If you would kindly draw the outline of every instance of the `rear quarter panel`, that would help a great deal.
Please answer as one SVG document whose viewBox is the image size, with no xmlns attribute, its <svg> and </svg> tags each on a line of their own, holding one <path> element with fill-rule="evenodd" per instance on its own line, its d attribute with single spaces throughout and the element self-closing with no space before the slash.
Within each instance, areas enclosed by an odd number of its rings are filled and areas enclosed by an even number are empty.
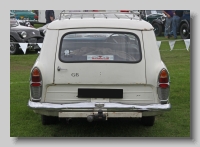
<svg viewBox="0 0 200 147">
<path fill-rule="evenodd" d="M 157 86 L 158 88 L 158 76 L 160 72 L 163 68 L 167 69 L 167 68 L 161 59 L 160 52 L 157 43 L 156 39 L 155 34 L 152 29 L 152 31 L 143 31 L 144 48 L 146 65 L 146 75 L 147 85 L 153 88 L 152 90 L 154 94 L 155 100 L 158 103 L 160 103 L 160 101 L 158 97 Z"/>
<path fill-rule="evenodd" d="M 161 59 L 160 52 L 157 43 L 155 35 L 153 31 L 153 30 L 151 31 L 143 31 L 144 49 L 146 61 L 146 75 L 147 85 L 153 85 L 151 86 L 155 87 L 155 92 L 157 95 L 157 88 L 158 76 L 160 72 L 163 68 L 167 68 Z"/>
<path fill-rule="evenodd" d="M 42 97 L 41 101 L 44 101 L 43 97 L 44 98 L 46 94 L 46 90 L 48 86 L 53 84 L 54 70 L 54 66 L 56 50 L 57 44 L 58 30 L 47 30 L 46 33 L 46 35 L 43 42 L 42 48 L 40 54 L 33 67 L 37 67 L 39 68 L 42 75 L 43 86 L 42 91 Z"/>
</svg>

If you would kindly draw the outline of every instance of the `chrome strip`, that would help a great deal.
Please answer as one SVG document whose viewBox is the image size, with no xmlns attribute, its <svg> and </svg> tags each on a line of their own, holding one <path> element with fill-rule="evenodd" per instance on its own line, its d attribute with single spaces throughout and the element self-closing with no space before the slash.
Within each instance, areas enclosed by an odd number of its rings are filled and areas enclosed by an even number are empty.
<svg viewBox="0 0 200 147">
<path fill-rule="evenodd" d="M 167 110 L 171 109 L 171 104 L 158 104 L 140 105 L 131 105 L 116 103 L 106 103 L 88 102 L 77 103 L 69 104 L 57 104 L 47 103 L 33 102 L 29 100 L 28 105 L 31 109 L 36 109 L 34 110 L 41 109 L 59 109 L 57 110 L 66 109 L 93 109 L 98 107 L 94 106 L 99 104 L 102 105 L 102 108 L 107 109 L 120 109 L 122 108 L 134 110 L 148 111 L 149 110 L 159 110 L 159 111 L 163 110 Z"/>
</svg>

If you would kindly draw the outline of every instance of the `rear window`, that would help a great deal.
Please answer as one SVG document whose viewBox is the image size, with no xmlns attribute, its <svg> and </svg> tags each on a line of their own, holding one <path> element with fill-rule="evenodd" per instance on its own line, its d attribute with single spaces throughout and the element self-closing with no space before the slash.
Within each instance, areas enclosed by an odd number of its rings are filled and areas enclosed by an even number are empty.
<svg viewBox="0 0 200 147">
<path fill-rule="evenodd" d="M 63 62 L 131 62 L 135 63 L 140 61 L 142 56 L 141 55 L 141 51 L 139 38 L 134 34 L 130 33 L 112 33 L 108 32 L 100 33 L 91 32 L 89 33 L 74 33 L 66 34 L 62 37 L 61 42 L 59 55 L 59 59 Z"/>
</svg>

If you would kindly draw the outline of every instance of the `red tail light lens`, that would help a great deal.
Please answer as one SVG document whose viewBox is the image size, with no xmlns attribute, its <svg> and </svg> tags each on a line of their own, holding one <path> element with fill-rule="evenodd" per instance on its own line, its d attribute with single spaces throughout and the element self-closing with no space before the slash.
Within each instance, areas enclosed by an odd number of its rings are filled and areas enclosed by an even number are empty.
<svg viewBox="0 0 200 147">
<path fill-rule="evenodd" d="M 158 79 L 158 96 L 162 104 L 166 104 L 168 102 L 169 96 L 170 87 L 169 82 L 169 75 L 167 70 L 166 69 L 162 69 L 159 74 Z"/>
<path fill-rule="evenodd" d="M 168 84 L 159 84 L 159 87 L 162 88 L 167 88 L 168 86 Z"/>
<path fill-rule="evenodd" d="M 31 75 L 32 79 L 32 84 L 30 85 L 35 86 L 40 86 L 41 84 L 40 85 L 41 80 L 41 76 L 40 72 L 38 68 L 34 68 L 32 72 L 32 77 Z"/>
<path fill-rule="evenodd" d="M 129 12 L 129 10 L 120 10 L 120 12 Z"/>
<path fill-rule="evenodd" d="M 32 83 L 31 86 L 41 86 L 41 84 L 39 83 Z"/>
<path fill-rule="evenodd" d="M 38 68 L 34 68 L 31 73 L 31 79 L 30 84 L 31 96 L 33 101 L 40 101 L 42 93 L 42 78 L 40 70 Z"/>
<path fill-rule="evenodd" d="M 35 14 L 34 19 L 38 20 L 38 16 L 36 15 Z"/>
<path fill-rule="evenodd" d="M 168 73 L 166 69 L 164 69 L 160 72 L 159 79 L 159 83 L 168 83 L 169 81 Z"/>
<path fill-rule="evenodd" d="M 36 67 L 34 70 L 33 68 L 32 75 L 32 82 L 40 82 L 41 78 L 40 80 L 40 72 Z"/>
</svg>

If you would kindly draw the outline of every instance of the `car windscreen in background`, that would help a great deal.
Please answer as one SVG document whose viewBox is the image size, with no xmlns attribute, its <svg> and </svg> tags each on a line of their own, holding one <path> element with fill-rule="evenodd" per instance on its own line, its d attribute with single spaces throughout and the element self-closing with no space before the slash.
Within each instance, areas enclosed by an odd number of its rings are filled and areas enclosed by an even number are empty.
<svg viewBox="0 0 200 147">
<path fill-rule="evenodd" d="M 62 62 L 138 62 L 140 61 L 142 56 L 141 55 L 140 43 L 139 39 L 135 34 L 129 33 L 107 33 L 109 32 L 103 33 L 95 33 L 91 32 L 93 33 L 75 33 L 65 34 L 62 38 L 60 48 L 59 57 Z"/>
</svg>

